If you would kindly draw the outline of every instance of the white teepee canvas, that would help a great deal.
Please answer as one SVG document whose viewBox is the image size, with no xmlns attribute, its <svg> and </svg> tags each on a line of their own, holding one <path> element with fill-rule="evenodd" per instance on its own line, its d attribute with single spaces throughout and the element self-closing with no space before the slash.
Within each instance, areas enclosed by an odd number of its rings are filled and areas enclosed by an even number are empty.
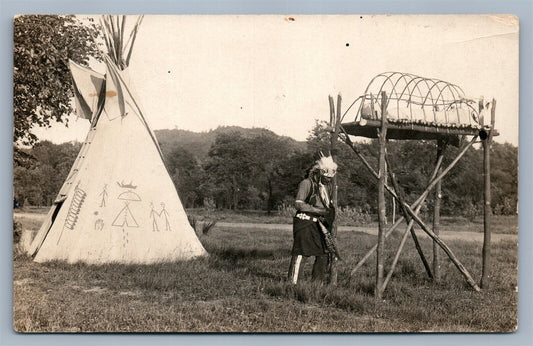
<svg viewBox="0 0 533 346">
<path fill-rule="evenodd" d="M 71 62 L 70 66 L 73 78 L 77 109 L 80 116 L 91 118 L 91 128 L 70 173 L 44 223 L 30 246 L 29 252 L 34 255 L 35 261 L 64 260 L 71 262 L 83 262 L 95 264 L 115 262 L 122 263 L 150 263 L 189 259 L 207 254 L 189 223 L 176 190 L 164 165 L 160 149 L 153 133 L 149 128 L 138 100 L 134 95 L 127 70 L 120 70 L 110 58 L 106 57 L 107 73 L 103 76 Z"/>
</svg>

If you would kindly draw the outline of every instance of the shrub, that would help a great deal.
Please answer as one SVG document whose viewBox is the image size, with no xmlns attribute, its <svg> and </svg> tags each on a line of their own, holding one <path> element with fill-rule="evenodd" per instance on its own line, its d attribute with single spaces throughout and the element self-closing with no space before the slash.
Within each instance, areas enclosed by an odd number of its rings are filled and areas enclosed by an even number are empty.
<svg viewBox="0 0 533 346">
<path fill-rule="evenodd" d="M 467 218 L 470 221 L 474 221 L 474 220 L 477 216 L 482 215 L 483 211 L 482 206 L 469 202 L 463 210 L 462 212 L 463 216 Z"/>
<path fill-rule="evenodd" d="M 21 223 L 14 220 L 13 221 L 13 242 L 16 244 L 20 241 L 22 229 L 22 225 Z"/>
<path fill-rule="evenodd" d="M 351 207 L 339 207 L 336 211 L 336 215 L 337 223 L 340 224 L 350 226 L 368 224 L 372 221 L 371 215 L 365 211 L 361 208 Z M 280 216 L 292 218 L 296 213 L 296 208 L 291 204 L 283 203 L 278 205 L 277 209 Z"/>
<path fill-rule="evenodd" d="M 189 223 L 193 229 L 194 230 L 196 231 L 197 220 L 195 216 L 191 215 L 187 215 L 187 216 Z"/>
<path fill-rule="evenodd" d="M 208 221 L 203 224 L 202 229 L 202 233 L 205 235 L 209 233 L 212 228 L 216 225 L 217 221 L 213 220 L 212 221 Z"/>
<path fill-rule="evenodd" d="M 280 216 L 293 218 L 296 213 L 296 209 L 293 205 L 286 202 L 284 202 L 277 206 L 277 209 Z"/>
<path fill-rule="evenodd" d="M 513 215 L 517 213 L 517 206 L 515 201 L 514 201 L 509 197 L 504 197 L 503 200 L 496 204 L 496 205 L 493 209 L 495 215 Z"/>
<path fill-rule="evenodd" d="M 368 212 L 364 211 L 360 208 L 352 207 L 339 207 L 336 213 L 337 221 L 339 224 L 352 226 L 355 225 L 367 224 L 371 222 L 371 216 Z"/>
<path fill-rule="evenodd" d="M 203 205 L 205 209 L 209 212 L 211 212 L 215 210 L 216 208 L 216 204 L 214 198 L 210 197 L 205 197 L 203 201 Z"/>
</svg>

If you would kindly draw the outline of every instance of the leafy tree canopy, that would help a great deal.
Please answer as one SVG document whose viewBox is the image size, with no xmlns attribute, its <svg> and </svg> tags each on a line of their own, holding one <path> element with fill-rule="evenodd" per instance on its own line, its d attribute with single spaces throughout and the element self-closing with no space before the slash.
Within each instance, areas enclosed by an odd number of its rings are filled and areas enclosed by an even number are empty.
<svg viewBox="0 0 533 346">
<path fill-rule="evenodd" d="M 30 131 L 33 125 L 49 127 L 52 121 L 66 122 L 66 117 L 74 111 L 69 101 L 73 96 L 68 65 L 69 59 L 87 67 L 90 56 L 99 59 L 98 48 L 93 38 L 99 37 L 99 31 L 96 25 L 90 22 L 83 23 L 76 17 L 69 15 L 22 15 L 15 18 L 14 23 L 14 144 L 32 145 L 38 140 Z"/>
</svg>

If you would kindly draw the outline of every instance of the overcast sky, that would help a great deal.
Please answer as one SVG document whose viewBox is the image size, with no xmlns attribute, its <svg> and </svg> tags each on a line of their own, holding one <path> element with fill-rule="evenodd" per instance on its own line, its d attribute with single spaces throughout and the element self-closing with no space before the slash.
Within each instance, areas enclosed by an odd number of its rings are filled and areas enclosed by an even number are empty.
<svg viewBox="0 0 533 346">
<path fill-rule="evenodd" d="M 343 94 L 343 110 L 363 93 L 373 76 L 386 71 L 398 71 L 447 81 L 459 85 L 468 97 L 477 98 L 481 96 L 497 99 L 496 126 L 501 135 L 495 140 L 518 145 L 518 21 L 515 17 L 481 16 L 326 16 L 285 16 L 145 16 L 136 41 L 130 66 L 130 75 L 152 129 L 177 128 L 195 131 L 207 131 L 222 125 L 235 125 L 245 127 L 263 127 L 298 140 L 305 140 L 316 119 L 329 120 L 328 95 Z M 58 127 L 37 134 L 58 142 L 75 139 L 83 140 L 89 126 L 87 120 L 72 120 L 69 130 Z M 97 70 L 103 71 L 101 66 L 92 66 Z"/>
</svg>

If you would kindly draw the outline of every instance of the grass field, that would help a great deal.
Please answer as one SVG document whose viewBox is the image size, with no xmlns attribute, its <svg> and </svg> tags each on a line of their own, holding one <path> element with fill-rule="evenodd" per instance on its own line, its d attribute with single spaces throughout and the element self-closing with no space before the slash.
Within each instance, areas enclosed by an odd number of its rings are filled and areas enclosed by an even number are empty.
<svg viewBox="0 0 533 346">
<path fill-rule="evenodd" d="M 512 332 L 517 327 L 517 271 L 518 253 L 516 240 L 503 240 L 492 243 L 492 274 L 490 288 L 479 293 L 473 291 L 450 261 L 442 255 L 441 280 L 436 283 L 428 279 L 412 241 L 408 241 L 382 301 L 376 303 L 373 295 L 375 276 L 375 256 L 353 277 L 349 275 L 356 263 L 375 242 L 375 236 L 353 231 L 339 232 L 338 242 L 345 261 L 339 262 L 339 281 L 337 287 L 317 285 L 309 281 L 311 260 L 305 266 L 303 281 L 295 286 L 285 282 L 292 237 L 291 232 L 255 227 L 248 229 L 217 226 L 200 239 L 210 254 L 207 258 L 184 262 L 150 265 L 126 265 L 112 264 L 97 266 L 81 264 L 70 265 L 62 262 L 39 264 L 22 254 L 18 245 L 14 245 L 14 330 L 21 332 L 359 332 Z M 481 246 L 479 242 L 454 240 L 447 243 L 477 282 L 481 275 Z M 516 233 L 517 217 L 494 221 L 500 233 Z M 387 264 L 391 261 L 401 236 L 395 234 L 388 239 Z M 16 218 L 27 229 L 37 229 L 41 221 L 29 218 Z M 427 239 L 421 239 L 425 255 L 431 259 L 431 242 Z M 470 226 L 450 221 L 447 227 L 463 229 Z"/>
</svg>

